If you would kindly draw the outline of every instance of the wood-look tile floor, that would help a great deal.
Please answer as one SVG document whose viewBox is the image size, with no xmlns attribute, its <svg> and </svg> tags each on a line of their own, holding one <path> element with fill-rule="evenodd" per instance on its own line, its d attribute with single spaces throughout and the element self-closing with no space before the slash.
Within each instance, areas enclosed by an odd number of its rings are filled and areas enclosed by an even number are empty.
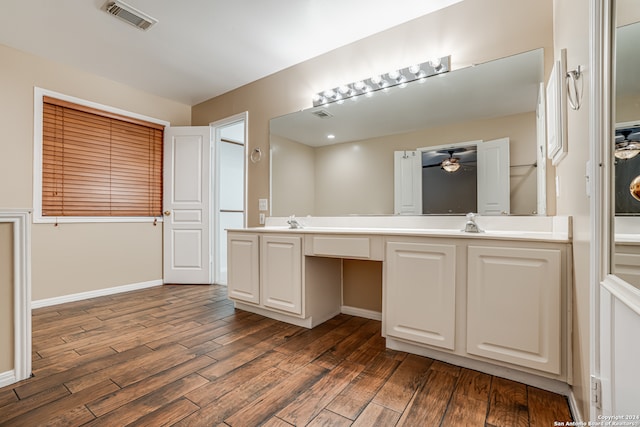
<svg viewBox="0 0 640 427">
<path fill-rule="evenodd" d="M 341 314 L 311 331 L 234 309 L 223 286 L 164 286 L 38 309 L 33 311 L 33 378 L 0 389 L 0 426 L 259 426 L 552 426 L 555 421 L 569 421 L 571 417 L 565 397 L 521 384 L 426 358 L 385 349 L 379 322 Z"/>
</svg>

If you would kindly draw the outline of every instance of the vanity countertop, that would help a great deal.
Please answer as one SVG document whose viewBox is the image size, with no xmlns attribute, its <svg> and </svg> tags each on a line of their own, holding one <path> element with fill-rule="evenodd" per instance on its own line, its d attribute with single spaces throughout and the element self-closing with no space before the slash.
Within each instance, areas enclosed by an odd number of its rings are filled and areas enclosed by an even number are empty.
<svg viewBox="0 0 640 427">
<path fill-rule="evenodd" d="M 268 222 L 265 227 L 255 227 L 240 229 L 232 229 L 228 231 L 241 232 L 303 234 L 362 235 L 432 237 L 466 239 L 539 241 L 558 242 L 571 242 L 570 217 L 560 217 L 565 220 L 551 219 L 556 217 L 534 217 L 533 221 L 525 220 L 515 220 L 521 224 L 515 224 L 507 217 L 488 218 L 488 217 L 478 218 L 477 223 L 484 232 L 476 233 L 461 231 L 464 227 L 465 219 L 461 217 L 439 219 L 429 218 L 431 224 L 418 224 L 419 220 L 412 223 L 408 220 L 396 221 L 395 225 L 392 216 L 389 221 L 363 221 L 370 223 L 365 226 L 347 223 L 355 221 L 350 217 L 345 221 L 335 221 L 333 226 L 324 218 L 318 221 L 308 217 L 298 220 L 303 224 L 302 228 L 291 228 L 280 220 Z M 526 222 L 530 222 L 531 227 L 526 227 Z M 460 223 L 455 229 L 456 222 Z M 421 228 L 414 225 L 423 225 Z"/>
</svg>

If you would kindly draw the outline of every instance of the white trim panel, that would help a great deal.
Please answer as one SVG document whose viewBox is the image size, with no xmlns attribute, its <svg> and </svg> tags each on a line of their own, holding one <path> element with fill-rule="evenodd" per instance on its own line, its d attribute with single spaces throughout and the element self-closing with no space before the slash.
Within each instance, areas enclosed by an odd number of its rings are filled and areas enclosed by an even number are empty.
<svg viewBox="0 0 640 427">
<path fill-rule="evenodd" d="M 19 381 L 16 379 L 15 370 L 11 370 L 6 372 L 0 373 L 0 388 L 4 387 L 15 383 Z"/>
<path fill-rule="evenodd" d="M 31 374 L 31 354 L 32 350 L 31 331 L 31 252 L 30 248 L 31 236 L 30 220 L 29 219 L 30 211 L 26 210 L 8 209 L 0 212 L 0 222 L 13 223 L 13 248 L 14 264 L 13 268 L 14 286 L 14 366 L 13 375 L 15 382 L 28 378 Z"/>
</svg>

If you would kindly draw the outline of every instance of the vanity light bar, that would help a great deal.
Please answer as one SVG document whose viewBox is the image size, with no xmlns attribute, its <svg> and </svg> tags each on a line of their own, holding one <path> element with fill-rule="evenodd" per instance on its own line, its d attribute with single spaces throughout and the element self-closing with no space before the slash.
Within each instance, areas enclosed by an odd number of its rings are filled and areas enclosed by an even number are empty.
<svg viewBox="0 0 640 427">
<path fill-rule="evenodd" d="M 425 79 L 434 75 L 445 73 L 450 71 L 451 55 L 444 57 L 433 59 L 423 63 L 414 65 L 398 70 L 391 71 L 384 74 L 375 75 L 370 78 L 344 85 L 318 93 L 313 96 L 313 107 L 325 105 L 336 102 L 342 102 L 346 99 L 356 97 L 362 95 L 369 95 L 373 92 L 380 90 L 384 90 L 396 86 L 403 86 L 412 81 Z"/>
</svg>

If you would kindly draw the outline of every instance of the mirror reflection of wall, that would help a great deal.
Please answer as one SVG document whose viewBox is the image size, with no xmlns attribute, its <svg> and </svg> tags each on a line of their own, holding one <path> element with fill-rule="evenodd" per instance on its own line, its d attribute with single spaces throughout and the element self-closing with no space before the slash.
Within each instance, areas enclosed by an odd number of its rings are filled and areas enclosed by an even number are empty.
<svg viewBox="0 0 640 427">
<path fill-rule="evenodd" d="M 640 67 L 640 4 L 635 0 L 616 0 L 617 12 L 615 82 L 615 116 L 616 128 L 614 146 L 614 184 L 615 210 L 614 239 L 612 259 L 613 273 L 634 286 L 640 289 L 640 202 L 631 196 L 630 184 L 640 173 L 640 155 L 633 156 L 633 149 L 628 150 L 640 137 L 640 75 L 638 71 Z"/>
<path fill-rule="evenodd" d="M 529 166 L 511 168 L 510 179 L 511 205 L 508 213 L 530 215 L 537 212 L 537 179 L 535 167 L 538 141 L 536 115 L 540 83 L 543 79 L 543 49 L 531 51 L 472 67 L 456 70 L 421 82 L 413 82 L 396 92 L 407 97 L 400 102 L 392 98 L 392 92 L 378 92 L 372 97 L 314 108 L 272 119 L 270 123 L 272 216 L 298 215 L 330 216 L 358 214 L 377 214 L 390 215 L 394 213 L 394 151 L 407 150 L 475 140 L 489 140 L 510 137 L 510 164 Z M 336 137 L 328 144 L 326 137 L 330 132 Z M 320 109 L 323 113 L 324 119 L 315 115 Z"/>
</svg>

